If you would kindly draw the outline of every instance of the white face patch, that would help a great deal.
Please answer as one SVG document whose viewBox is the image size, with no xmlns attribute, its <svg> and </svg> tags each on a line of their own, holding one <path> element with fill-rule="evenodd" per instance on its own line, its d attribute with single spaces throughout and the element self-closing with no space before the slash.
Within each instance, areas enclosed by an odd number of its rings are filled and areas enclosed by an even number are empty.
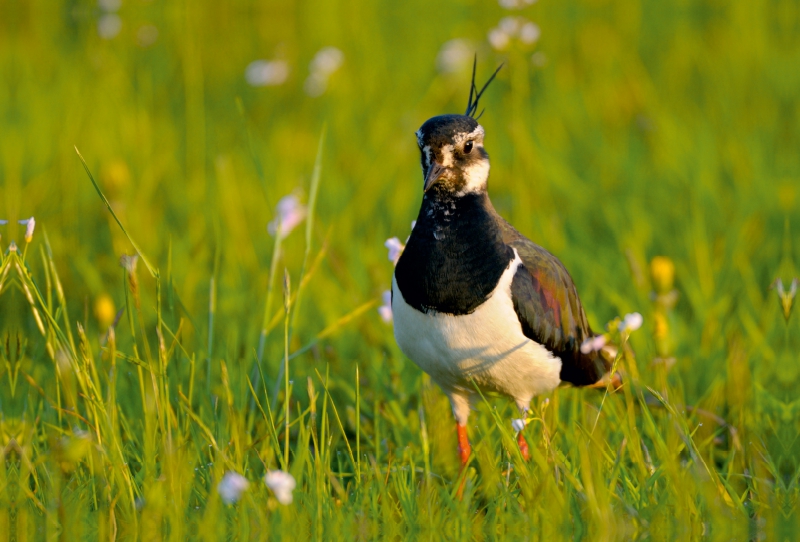
<svg viewBox="0 0 800 542">
<path fill-rule="evenodd" d="M 463 171 L 463 177 L 466 182 L 463 188 L 457 195 L 464 195 L 468 193 L 473 193 L 482 191 L 486 189 L 490 167 L 490 163 L 488 159 L 483 159 L 469 164 Z"/>
<path fill-rule="evenodd" d="M 451 167 L 453 164 L 453 157 L 454 145 L 448 145 L 444 145 L 441 149 L 442 157 L 442 161 L 441 165 L 445 167 Z"/>
<path fill-rule="evenodd" d="M 425 164 L 426 170 L 431 167 L 432 159 L 431 147 L 429 145 L 425 145 L 427 146 L 422 147 L 422 151 L 425 156 Z"/>
</svg>

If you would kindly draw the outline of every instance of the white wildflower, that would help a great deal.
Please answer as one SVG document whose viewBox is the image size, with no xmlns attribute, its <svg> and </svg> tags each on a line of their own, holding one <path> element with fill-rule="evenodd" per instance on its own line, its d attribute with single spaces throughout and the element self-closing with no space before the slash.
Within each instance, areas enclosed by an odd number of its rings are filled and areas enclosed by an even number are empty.
<svg viewBox="0 0 800 542">
<path fill-rule="evenodd" d="M 249 482 L 244 476 L 232 471 L 227 471 L 217 486 L 217 490 L 221 498 L 225 504 L 233 504 L 237 502 L 241 496 L 249 487 Z"/>
<path fill-rule="evenodd" d="M 522 418 L 517 418 L 519 419 L 512 419 L 512 428 L 513 428 L 515 432 L 520 432 L 525 428 L 526 424 L 526 420 Z"/>
<path fill-rule="evenodd" d="M 474 45 L 466 39 L 457 38 L 448 41 L 443 44 L 437 56 L 437 66 L 440 72 L 445 73 L 452 73 L 457 72 L 468 67 L 470 64 L 476 49 Z"/>
<path fill-rule="evenodd" d="M 304 82 L 304 90 L 307 95 L 311 97 L 320 97 L 327 89 L 327 77 L 318 73 L 311 73 Z"/>
<path fill-rule="evenodd" d="M 35 220 L 33 216 L 28 219 L 24 220 L 19 220 L 19 224 L 26 225 L 25 240 L 29 243 L 31 242 L 35 227 Z"/>
<path fill-rule="evenodd" d="M 119 10 L 121 6 L 121 0 L 98 0 L 97 5 L 100 10 L 106 12 L 115 12 Z"/>
<path fill-rule="evenodd" d="M 120 264 L 130 275 L 135 273 L 138 261 L 138 254 L 136 254 L 131 256 L 127 255 L 122 255 L 120 258 Z"/>
<path fill-rule="evenodd" d="M 619 325 L 619 332 L 632 332 L 640 328 L 643 323 L 643 317 L 639 312 L 634 313 L 626 314 L 622 321 Z"/>
<path fill-rule="evenodd" d="M 344 53 L 339 49 L 332 46 L 326 46 L 316 53 L 309 66 L 310 73 L 304 84 L 304 90 L 306 94 L 312 97 L 317 97 L 322 95 L 327 89 L 328 77 L 340 68 L 344 61 Z"/>
<path fill-rule="evenodd" d="M 4 225 L 8 223 L 8 220 L 6 220 L 0 219 L 0 225 Z"/>
<path fill-rule="evenodd" d="M 388 251 L 388 259 L 396 265 L 405 247 L 400 241 L 397 237 L 393 237 L 386 240 L 384 244 Z"/>
<path fill-rule="evenodd" d="M 99 17 L 97 24 L 97 31 L 100 38 L 107 40 L 112 39 L 118 35 L 122 26 L 122 19 L 115 13 L 106 13 Z"/>
<path fill-rule="evenodd" d="M 392 292 L 389 290 L 385 290 L 382 295 L 383 304 L 379 308 L 378 306 L 378 311 L 383 321 L 388 324 L 392 321 L 393 317 L 392 307 L 391 303 L 392 297 Z"/>
<path fill-rule="evenodd" d="M 296 488 L 296 481 L 292 475 L 280 470 L 272 470 L 267 472 L 264 477 L 264 481 L 268 488 L 273 491 L 277 500 L 282 504 L 287 505 L 292 503 L 293 499 L 292 491 Z"/>
<path fill-rule="evenodd" d="M 498 24 L 498 28 L 510 36 L 516 35 L 521 25 L 522 18 L 514 17 L 503 17 Z"/>
<path fill-rule="evenodd" d="M 532 22 L 528 21 L 523 24 L 519 30 L 519 37 L 520 41 L 526 44 L 530 44 L 535 43 L 540 38 L 541 32 L 539 26 Z"/>
<path fill-rule="evenodd" d="M 275 86 L 283 84 L 288 77 L 289 71 L 289 66 L 287 62 L 282 60 L 275 60 L 269 61 L 260 59 L 252 62 L 248 65 L 245 71 L 245 78 L 250 85 L 254 87 Z"/>
<path fill-rule="evenodd" d="M 494 49 L 498 50 L 502 50 L 506 48 L 509 44 L 511 38 L 506 32 L 499 28 L 493 28 L 489 33 L 487 37 L 490 43 Z"/>
<path fill-rule="evenodd" d="M 598 335 L 587 339 L 581 344 L 580 351 L 584 354 L 588 354 L 594 351 L 599 351 L 607 344 L 607 339 L 605 335 Z"/>
<path fill-rule="evenodd" d="M 310 72 L 328 76 L 338 70 L 344 62 L 344 53 L 339 49 L 332 46 L 327 46 L 318 51 L 314 57 L 310 65 Z"/>
<path fill-rule="evenodd" d="M 274 237 L 280 228 L 281 239 L 285 238 L 298 224 L 304 220 L 307 214 L 307 208 L 300 203 L 297 196 L 290 194 L 281 199 L 276 207 L 276 218 L 268 224 L 268 232 Z"/>
<path fill-rule="evenodd" d="M 489 31 L 488 38 L 489 42 L 495 49 L 502 50 L 508 47 L 513 39 L 518 39 L 520 43 L 527 45 L 531 45 L 539 40 L 541 33 L 539 26 L 523 17 L 505 17 L 498 22 L 498 26 Z"/>
<path fill-rule="evenodd" d="M 533 4 L 537 1 L 535 0 L 499 0 L 498 2 L 500 6 L 506 9 L 520 9 Z"/>
</svg>

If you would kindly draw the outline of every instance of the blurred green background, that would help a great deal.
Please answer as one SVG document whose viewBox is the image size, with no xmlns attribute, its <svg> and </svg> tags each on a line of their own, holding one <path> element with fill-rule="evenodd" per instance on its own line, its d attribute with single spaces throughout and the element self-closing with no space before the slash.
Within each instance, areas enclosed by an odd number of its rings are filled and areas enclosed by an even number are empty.
<svg viewBox="0 0 800 542">
<path fill-rule="evenodd" d="M 446 401 L 395 346 L 391 331 L 375 311 L 393 272 L 383 244 L 388 237 L 407 238 L 421 199 L 421 176 L 414 132 L 429 116 L 465 110 L 473 54 L 477 53 L 479 82 L 501 62 L 505 65 L 483 99 L 486 146 L 492 160 L 490 195 L 499 212 L 525 234 L 558 256 L 571 271 L 594 328 L 630 311 L 642 312 L 646 326 L 632 338 L 635 385 L 657 387 L 694 429 L 737 499 L 744 532 L 779 536 L 798 494 L 798 319 L 784 318 L 772 281 L 781 276 L 786 292 L 797 271 L 800 171 L 800 8 L 795 0 L 707 1 L 554 0 L 490 2 L 421 1 L 183 2 L 144 1 L 50 2 L 30 0 L 0 6 L 0 218 L 11 221 L 0 229 L 9 281 L 0 292 L 0 333 L 5 344 L 2 400 L 6 462 L 13 463 L 9 442 L 26 443 L 22 454 L 46 471 L 53 456 L 53 436 L 93 425 L 62 418 L 51 398 L 69 395 L 68 377 L 58 370 L 58 343 L 80 359 L 84 348 L 98 361 L 100 395 L 119 393 L 125 454 L 131 454 L 130 488 L 142 496 L 159 476 L 167 453 L 161 432 L 147 449 L 143 413 L 147 399 L 136 363 L 122 359 L 129 376 L 112 385 L 106 331 L 119 309 L 129 307 L 115 331 L 119 350 L 132 358 L 157 357 L 156 325 L 182 331 L 166 358 L 162 401 L 175 405 L 190 386 L 203 391 L 169 415 L 188 441 L 208 438 L 191 429 L 194 411 L 221 443 L 238 425 L 216 407 L 230 381 L 236 411 L 243 421 L 258 411 L 246 381 L 254 372 L 273 262 L 276 275 L 267 319 L 279 324 L 267 334 L 262 369 L 271 392 L 284 352 L 281 279 L 285 267 L 295 286 L 307 278 L 293 316 L 289 350 L 308 349 L 291 361 L 298 409 L 309 402 L 305 381 L 329 370 L 332 394 L 350 439 L 362 433 L 387 455 L 429 461 L 417 418 L 424 404 L 443 420 L 431 428 L 433 470 L 443 474 L 442 488 L 457 475 Z M 93 514 L 104 506 L 84 502 L 99 477 L 63 470 L 63 486 L 42 484 L 30 509 L 64 528 L 63 505 L 47 498 L 69 486 L 75 496 L 76 533 L 98 529 Z M 307 204 L 321 134 L 320 179 L 307 266 L 305 222 L 287 237 L 276 260 L 274 238 L 266 231 L 279 199 L 291 193 Z M 88 179 L 73 147 L 77 146 L 118 217 L 160 276 L 160 306 L 155 282 L 139 261 L 141 309 L 135 316 L 119 257 L 135 253 Z M 666 498 L 649 503 L 622 496 L 607 505 L 637 524 L 629 536 L 652 536 L 648 521 L 682 506 Z M 563 390 L 562 446 L 569 451 L 581 437 L 570 424 L 601 397 Z M 41 334 L 22 286 L 28 282 L 49 293 L 57 272 L 66 298 L 41 301 L 53 314 L 52 328 Z M 718 428 L 697 426 L 693 408 L 722 417 L 742 437 L 744 447 L 713 451 Z M 200 478 L 180 510 L 205 509 L 208 522 L 222 512 L 205 506 L 221 471 Z M 239 470 L 276 468 L 249 421 L 251 443 L 239 457 Z M 483 504 L 444 507 L 429 529 L 495 509 L 486 495 Z M 34 215 L 37 226 L 20 271 L 13 267 L 8 243 L 26 247 L 20 220 Z M 677 471 L 659 490 L 688 502 L 704 492 L 680 485 Z M 676 298 L 662 299 L 674 286 L 650 267 L 653 256 L 665 256 L 674 268 Z M 622 432 L 610 420 L 599 438 L 617 451 L 621 438 L 634 438 L 635 424 Z M 358 524 L 360 500 L 336 496 L 346 504 L 325 504 Z M 502 446 L 486 411 L 481 423 L 501 465 Z M 79 322 L 86 331 L 86 347 L 64 338 Z M 375 472 L 393 467 L 376 451 Z M 355 423 L 356 388 L 365 426 Z M 285 530 L 289 517 L 275 515 L 273 528 Z M 395 430 L 378 438 L 379 418 Z M 656 433 L 676 425 L 664 418 Z M 636 408 L 652 406 L 643 393 Z M 404 522 L 417 516 L 401 506 Z M 502 513 L 527 515 L 525 506 Z M 20 523 L 16 511 L 2 521 Z"/>
</svg>

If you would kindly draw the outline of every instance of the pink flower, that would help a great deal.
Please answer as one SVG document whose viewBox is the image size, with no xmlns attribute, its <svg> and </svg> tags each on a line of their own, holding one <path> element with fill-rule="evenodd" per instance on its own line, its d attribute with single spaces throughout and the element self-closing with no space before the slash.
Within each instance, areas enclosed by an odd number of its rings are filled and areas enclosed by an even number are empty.
<svg viewBox="0 0 800 542">
<path fill-rule="evenodd" d="M 385 290 L 382 295 L 383 305 L 378 307 L 378 311 L 383 321 L 388 324 L 392 321 L 393 317 L 392 307 L 391 302 L 392 298 L 392 294 L 390 290 Z"/>
<path fill-rule="evenodd" d="M 282 240 L 300 223 L 305 219 L 307 212 L 307 208 L 299 202 L 299 199 L 294 195 L 287 195 L 280 200 L 276 207 L 276 218 L 268 224 L 268 232 L 274 236 L 279 229 Z"/>
<path fill-rule="evenodd" d="M 588 354 L 594 351 L 599 351 L 606 345 L 607 339 L 605 335 L 597 335 L 586 340 L 581 344 L 580 351 L 584 354 Z"/>
<path fill-rule="evenodd" d="M 249 488 L 249 482 L 244 476 L 232 471 L 227 471 L 217 487 L 217 491 L 225 504 L 234 504 L 239 500 L 243 492 Z"/>
<path fill-rule="evenodd" d="M 388 250 L 388 259 L 396 265 L 405 246 L 401 243 L 397 237 L 393 237 L 386 240 L 384 245 Z"/>
</svg>

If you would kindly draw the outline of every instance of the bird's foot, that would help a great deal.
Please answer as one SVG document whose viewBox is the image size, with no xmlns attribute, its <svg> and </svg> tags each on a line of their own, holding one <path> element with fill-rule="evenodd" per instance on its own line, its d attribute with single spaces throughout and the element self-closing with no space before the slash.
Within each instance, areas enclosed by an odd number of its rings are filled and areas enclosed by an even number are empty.
<svg viewBox="0 0 800 542">
<path fill-rule="evenodd" d="M 525 440 L 522 432 L 519 432 L 517 436 L 517 442 L 522 456 L 525 461 L 528 461 L 530 458 L 530 453 L 528 445 L 526 440 Z"/>
</svg>

